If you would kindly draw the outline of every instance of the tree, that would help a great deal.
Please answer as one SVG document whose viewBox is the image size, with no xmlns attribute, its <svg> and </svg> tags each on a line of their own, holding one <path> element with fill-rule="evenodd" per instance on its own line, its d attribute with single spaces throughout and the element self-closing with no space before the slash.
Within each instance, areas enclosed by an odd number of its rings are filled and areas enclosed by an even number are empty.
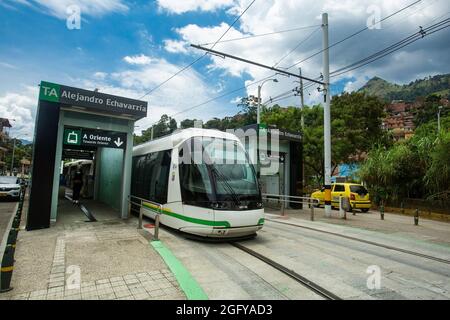
<svg viewBox="0 0 450 320">
<path fill-rule="evenodd" d="M 153 127 L 153 138 L 155 139 L 159 137 L 167 135 L 171 133 L 177 129 L 177 124 L 176 120 L 164 114 L 160 119 Z M 134 135 L 134 144 L 136 145 L 141 144 L 150 140 L 151 138 L 152 126 L 147 129 L 142 131 L 140 136 Z"/>
<path fill-rule="evenodd" d="M 377 200 L 399 200 L 403 198 L 423 198 L 450 190 L 450 115 L 441 119 L 441 132 L 438 134 L 436 121 L 430 121 L 417 128 L 413 137 L 406 141 L 400 141 L 391 146 L 378 145 L 368 153 L 368 157 L 361 167 L 359 173 L 361 177 L 367 184 L 371 192 Z"/>
<path fill-rule="evenodd" d="M 180 122 L 180 129 L 193 128 L 195 124 L 195 121 L 197 121 L 197 119 L 186 119 Z"/>
<path fill-rule="evenodd" d="M 433 120 L 437 120 L 438 108 L 441 104 L 441 97 L 437 95 L 431 95 L 426 97 L 421 108 L 420 107 L 414 117 L 414 123 L 416 127 L 418 127 Z M 441 110 L 440 116 L 443 117 L 450 115 L 450 107 L 446 106 Z"/>
<path fill-rule="evenodd" d="M 381 128 L 381 122 L 384 115 L 384 109 L 385 103 L 376 97 L 368 96 L 363 93 L 343 93 L 342 95 L 333 97 L 331 104 L 331 124 L 332 160 L 333 172 L 340 163 L 354 163 L 360 161 L 365 153 L 376 143 L 390 144 L 390 138 Z M 313 175 L 318 178 L 313 183 L 319 184 L 323 183 L 324 176 L 323 139 L 323 108 L 319 105 L 303 108 L 305 126 L 303 134 L 303 155 L 306 168 L 305 176 Z M 301 109 L 293 107 L 283 108 L 277 105 L 271 108 L 267 108 L 262 117 L 263 122 L 285 129 L 296 131 L 301 131 Z"/>
</svg>

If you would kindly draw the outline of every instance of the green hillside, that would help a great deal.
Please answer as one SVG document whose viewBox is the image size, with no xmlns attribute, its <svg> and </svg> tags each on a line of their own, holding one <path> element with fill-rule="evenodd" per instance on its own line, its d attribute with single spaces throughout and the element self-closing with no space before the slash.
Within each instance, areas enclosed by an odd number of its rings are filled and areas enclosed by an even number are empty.
<svg viewBox="0 0 450 320">
<path fill-rule="evenodd" d="M 438 75 L 416 80 L 408 84 L 402 85 L 391 83 L 378 77 L 375 77 L 371 79 L 361 88 L 358 91 L 377 96 L 387 101 L 398 100 L 413 101 L 418 97 L 424 97 L 432 94 L 436 94 L 442 97 L 450 97 L 450 74 L 446 74 L 444 75 Z"/>
</svg>

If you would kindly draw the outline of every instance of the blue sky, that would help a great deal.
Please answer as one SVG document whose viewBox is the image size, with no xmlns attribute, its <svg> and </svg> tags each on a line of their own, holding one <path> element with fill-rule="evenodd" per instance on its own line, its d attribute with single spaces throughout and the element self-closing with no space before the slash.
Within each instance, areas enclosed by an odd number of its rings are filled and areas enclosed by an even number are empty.
<svg viewBox="0 0 450 320">
<path fill-rule="evenodd" d="M 175 72 L 202 54 L 189 47 L 189 43 L 215 42 L 251 0 L 156 0 L 152 1 L 102 0 L 0 0 L 0 116 L 16 119 L 12 132 L 19 136 L 31 136 L 37 100 L 37 84 L 43 80 L 91 89 L 98 88 L 102 91 L 136 98 L 140 97 Z M 320 16 L 322 12 L 329 12 L 331 43 L 365 26 L 371 7 L 374 3 L 383 17 L 412 2 L 404 0 L 394 4 L 387 0 L 367 1 L 258 0 L 223 38 L 228 39 L 301 27 L 309 28 L 264 37 L 219 44 L 214 48 L 271 65 L 292 50 L 293 46 L 314 31 L 313 36 L 283 60 L 279 67 L 289 66 L 321 48 Z M 172 115 L 257 80 L 270 76 L 271 72 L 217 57 L 206 57 L 191 68 L 144 98 L 149 102 L 149 117 L 139 122 L 139 130 L 147 128 L 164 113 Z M 374 64 L 334 79 L 333 94 L 357 89 L 373 76 L 379 76 L 393 82 L 404 83 L 429 75 L 449 72 L 448 31 L 418 43 Z M 422 0 L 419 4 L 387 21 L 380 30 L 367 31 L 364 35 L 330 51 L 331 69 L 347 64 L 374 52 L 416 30 L 419 23 L 425 26 L 450 8 L 447 0 Z M 178 122 L 186 118 L 199 118 L 205 120 L 234 114 L 239 111 L 235 103 L 240 97 L 257 94 L 255 85 L 175 116 Z M 263 101 L 295 87 L 294 79 L 279 77 L 279 83 L 264 84 Z M 67 7 L 75 3 L 81 10 L 81 29 L 69 30 L 66 25 Z M 303 74 L 312 78 L 321 75 L 321 55 L 301 64 Z M 320 102 L 320 95 L 313 85 L 307 92 L 307 104 Z M 299 105 L 299 98 L 292 96 L 278 103 Z"/>
</svg>

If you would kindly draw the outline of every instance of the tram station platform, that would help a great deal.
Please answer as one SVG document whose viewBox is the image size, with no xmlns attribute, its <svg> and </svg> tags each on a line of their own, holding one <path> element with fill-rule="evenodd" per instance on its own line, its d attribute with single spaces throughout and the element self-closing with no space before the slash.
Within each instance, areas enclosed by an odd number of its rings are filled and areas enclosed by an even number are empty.
<svg viewBox="0 0 450 320">
<path fill-rule="evenodd" d="M 71 202 L 67 200 L 60 202 L 59 210 L 65 211 L 51 228 L 31 231 L 24 231 L 26 221 L 22 221 L 16 248 L 14 270 L 11 283 L 12 291 L 0 294 L 0 299 L 53 300 L 68 299 L 72 300 L 87 299 L 91 300 L 104 299 L 125 299 L 129 300 L 140 299 L 182 299 L 186 298 L 173 274 L 143 233 L 137 229 L 138 221 L 133 217 L 123 220 L 107 206 L 93 201 L 85 200 L 86 205 L 95 213 L 96 222 L 86 222 L 86 216 Z M 24 205 L 25 210 L 28 205 L 27 200 Z M 74 283 L 74 288 L 68 286 Z"/>
</svg>

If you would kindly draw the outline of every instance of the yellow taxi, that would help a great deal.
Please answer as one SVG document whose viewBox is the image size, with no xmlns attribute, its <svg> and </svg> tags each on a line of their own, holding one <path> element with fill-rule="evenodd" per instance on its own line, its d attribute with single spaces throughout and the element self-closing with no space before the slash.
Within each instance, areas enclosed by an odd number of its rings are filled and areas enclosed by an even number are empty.
<svg viewBox="0 0 450 320">
<path fill-rule="evenodd" d="M 331 204 L 333 208 L 339 208 L 339 197 L 345 197 L 349 199 L 350 205 L 350 211 L 353 209 L 359 209 L 363 212 L 368 212 L 371 206 L 370 196 L 367 190 L 364 186 L 360 184 L 350 183 L 333 183 L 332 186 L 331 195 L 332 199 Z M 324 188 L 316 191 L 311 194 L 311 197 L 319 200 L 319 206 L 324 204 Z"/>
</svg>

